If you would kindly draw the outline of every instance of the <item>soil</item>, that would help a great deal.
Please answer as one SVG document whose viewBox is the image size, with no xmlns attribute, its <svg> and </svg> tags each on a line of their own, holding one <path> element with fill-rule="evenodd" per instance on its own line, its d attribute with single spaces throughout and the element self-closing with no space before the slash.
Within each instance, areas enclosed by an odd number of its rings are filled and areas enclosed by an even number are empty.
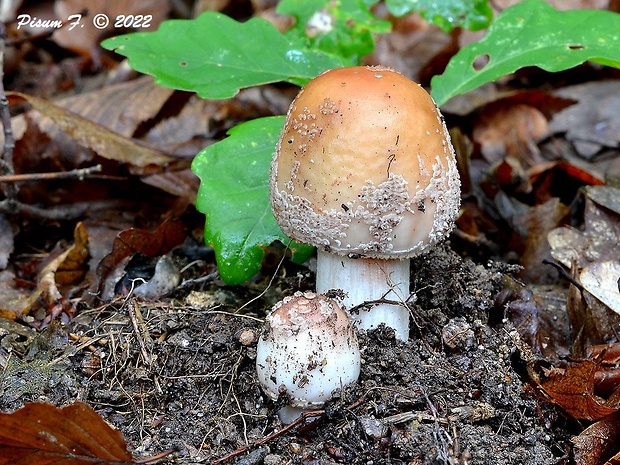
<svg viewBox="0 0 620 465">
<path fill-rule="evenodd" d="M 191 290 L 184 286 L 166 301 L 148 302 L 125 299 L 94 309 L 85 309 L 69 323 L 54 322 L 40 334 L 0 318 L 0 357 L 4 368 L 1 382 L 0 411 L 11 412 L 29 401 L 45 401 L 61 407 L 78 399 L 92 405 L 103 418 L 121 430 L 136 458 L 151 456 L 172 448 L 176 451 L 168 458 L 180 464 L 208 463 L 255 464 L 511 464 L 544 465 L 562 462 L 568 449 L 567 429 L 556 429 L 557 411 L 536 399 L 524 373 L 528 355 L 515 329 L 495 301 L 513 267 L 502 263 L 477 264 L 456 254 L 447 244 L 412 262 L 412 295 L 409 302 L 413 322 L 409 341 L 396 340 L 392 331 L 385 327 L 359 334 L 362 351 L 362 373 L 357 383 L 344 388 L 314 416 L 305 417 L 285 429 L 276 412 L 285 401 L 273 402 L 260 390 L 255 371 L 256 343 L 265 313 L 274 303 L 298 290 L 312 290 L 314 279 L 311 269 L 285 261 L 274 273 L 264 273 L 245 286 L 227 287 L 212 274 Z"/>
</svg>

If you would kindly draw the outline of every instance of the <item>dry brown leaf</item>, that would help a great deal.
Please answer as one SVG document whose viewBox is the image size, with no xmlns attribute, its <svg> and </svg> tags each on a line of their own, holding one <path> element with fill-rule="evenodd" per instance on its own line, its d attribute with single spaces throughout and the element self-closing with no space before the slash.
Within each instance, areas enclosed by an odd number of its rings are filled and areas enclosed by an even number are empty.
<svg viewBox="0 0 620 465">
<path fill-rule="evenodd" d="M 537 356 L 541 356 L 546 360 L 556 360 L 564 358 L 570 355 L 570 329 L 565 309 L 566 305 L 565 290 L 562 286 L 542 286 L 530 285 L 526 287 L 515 279 L 504 277 L 504 287 L 498 296 L 496 303 L 497 307 L 501 312 L 501 318 L 508 318 L 518 332 L 521 340 L 527 344 Z"/>
<path fill-rule="evenodd" d="M 90 465 L 94 463 L 122 465 L 135 463 L 120 432 L 112 428 L 86 403 L 77 402 L 61 409 L 45 403 L 28 403 L 21 409 L 11 414 L 0 413 L 0 465 L 37 465 L 61 463 L 65 465 Z"/>
<path fill-rule="evenodd" d="M 152 257 L 166 254 L 173 248 L 182 243 L 186 236 L 186 229 L 184 223 L 179 220 L 170 220 L 161 224 L 156 230 L 152 231 L 141 229 L 131 229 L 120 232 L 114 242 L 112 252 L 102 259 L 97 268 L 97 273 L 100 279 L 99 288 L 104 299 L 109 297 L 115 283 L 107 283 L 108 276 L 117 268 L 123 265 L 126 259 L 136 253 L 140 253 Z"/>
<path fill-rule="evenodd" d="M 599 262 L 586 266 L 581 272 L 580 277 L 580 281 L 586 291 L 597 299 L 615 313 L 620 314 L 620 260 L 613 260 Z"/>
<path fill-rule="evenodd" d="M 532 196 L 535 203 L 542 203 L 553 197 L 559 197 L 564 204 L 572 204 L 579 191 L 582 186 L 600 186 L 605 184 L 604 180 L 598 177 L 593 173 L 581 167 L 565 161 L 554 161 L 550 162 L 540 163 L 528 169 L 526 174 L 532 187 Z"/>
<path fill-rule="evenodd" d="M 547 282 L 554 282 L 557 278 L 557 272 L 550 267 L 542 263 L 544 259 L 550 258 L 550 247 L 546 238 L 548 233 L 562 224 L 570 209 L 567 205 L 562 204 L 558 198 L 552 198 L 546 202 L 528 209 L 524 215 L 515 218 L 514 228 L 520 232 L 523 238 L 525 248 L 520 258 L 520 264 L 524 267 L 518 276 L 528 282 L 538 283 Z"/>
<path fill-rule="evenodd" d="M 578 103 L 556 114 L 550 122 L 549 128 L 551 133 L 565 133 L 565 137 L 572 142 L 579 153 L 585 158 L 589 159 L 593 157 L 603 149 L 620 145 L 620 116 L 617 110 L 620 105 L 620 81 L 616 80 L 609 81 L 596 81 L 563 88 L 555 92 L 555 95 L 576 100 Z"/>
<path fill-rule="evenodd" d="M 28 314 L 36 307 L 39 299 L 51 309 L 47 319 L 51 319 L 63 310 L 67 310 L 64 305 L 64 297 L 58 288 L 58 284 L 68 284 L 82 278 L 86 272 L 88 257 L 88 235 L 82 223 L 78 223 L 74 231 L 74 244 L 61 252 L 52 253 L 42 265 L 42 268 L 37 278 L 37 288 L 29 294 L 18 293 L 13 301 L 4 301 L 0 307 L 0 317 L 15 319 Z"/>
<path fill-rule="evenodd" d="M 156 174 L 144 177 L 141 179 L 144 183 L 158 188 L 165 192 L 169 193 L 185 200 L 187 204 L 195 204 L 197 192 L 200 182 L 196 175 L 189 169 L 179 171 L 165 172 L 160 174 Z"/>
<path fill-rule="evenodd" d="M 582 420 L 596 421 L 619 410 L 618 405 L 607 405 L 606 400 L 596 395 L 594 391 L 595 375 L 600 367 L 600 362 L 592 360 L 581 360 L 581 361 L 569 364 L 563 368 L 553 368 L 548 372 L 547 380 L 541 383 L 541 387 L 551 400 L 574 418 Z"/>
<path fill-rule="evenodd" d="M 535 142 L 548 133 L 548 123 L 542 112 L 531 106 L 523 104 L 517 104 L 507 107 L 504 101 L 500 101 L 496 104 L 487 105 L 479 118 L 475 123 L 472 136 L 475 142 L 481 144 L 481 152 L 485 159 L 491 163 L 496 162 L 508 156 L 513 157 L 521 161 L 524 166 L 531 166 L 541 160 Z"/>
<path fill-rule="evenodd" d="M 174 90 L 156 84 L 151 76 L 145 76 L 137 79 L 122 83 L 103 87 L 99 89 L 55 101 L 55 104 L 98 124 L 124 137 L 134 137 L 136 128 L 155 118 L 164 105 L 174 93 Z M 44 123 L 41 128 L 47 133 L 54 137 L 53 129 Z"/>
<path fill-rule="evenodd" d="M 620 290 L 617 285 L 620 278 L 620 269 L 618 265 L 620 261 L 620 216 L 615 211 L 620 204 L 620 190 L 606 186 L 592 186 L 585 189 L 585 224 L 583 232 L 571 227 L 564 227 L 552 230 L 547 236 L 551 249 L 551 256 L 570 269 L 574 279 L 581 282 L 580 289 L 571 286 L 567 308 L 575 334 L 574 348 L 577 354 L 582 354 L 586 345 L 604 343 L 617 339 L 617 332 L 620 327 L 620 314 L 616 312 L 620 304 Z"/>
<path fill-rule="evenodd" d="M 24 94 L 13 92 L 7 92 L 7 96 L 13 101 L 26 101 L 35 109 L 54 120 L 62 130 L 74 138 L 81 144 L 93 150 L 103 157 L 125 163 L 136 167 L 143 168 L 149 165 L 165 165 L 175 160 L 168 155 L 149 147 L 139 144 L 135 141 L 122 136 L 94 122 L 80 116 L 51 102 Z"/>
<path fill-rule="evenodd" d="M 577 259 L 577 264 L 580 269 L 594 262 L 612 260 L 620 260 L 620 250 L 618 246 L 620 235 L 620 216 L 612 210 L 620 201 L 620 189 L 604 186 L 592 186 L 585 189 L 585 203 L 584 226 L 583 232 L 571 227 L 558 228 L 550 232 L 548 236 L 552 256 L 569 269 L 573 261 Z"/>
<path fill-rule="evenodd" d="M 29 299 L 32 293 L 31 289 L 18 288 L 15 283 L 16 277 L 13 271 L 5 270 L 0 272 L 0 318 L 13 320 L 27 312 L 32 304 Z"/>
<path fill-rule="evenodd" d="M 206 137 L 219 126 L 229 124 L 231 120 L 235 120 L 235 116 L 228 115 L 232 104 L 228 101 L 216 101 L 201 99 L 194 95 L 189 95 L 185 93 L 177 92 L 171 98 L 167 106 L 179 108 L 182 104 L 181 110 L 172 115 L 164 113 L 158 121 L 153 121 L 153 125 L 144 136 L 142 140 L 150 146 L 158 147 L 176 156 L 192 158 L 211 141 Z"/>
<path fill-rule="evenodd" d="M 58 267 L 55 273 L 55 281 L 57 285 L 69 284 L 77 282 L 84 277 L 88 269 L 89 250 L 88 246 L 89 240 L 87 230 L 81 222 L 76 225 L 74 232 L 74 245 L 70 247 L 68 255 Z"/>
<path fill-rule="evenodd" d="M 618 444 L 620 441 L 620 413 L 616 412 L 591 425 L 583 431 L 579 435 L 571 439 L 574 445 L 574 451 L 575 465 L 598 465 L 611 454 L 618 451 Z"/>
<path fill-rule="evenodd" d="M 425 79 L 425 67 L 430 67 L 429 72 L 436 71 L 435 74 L 441 72 L 441 63 L 431 67 L 433 59 L 445 50 L 454 53 L 456 50 L 451 36 L 445 33 L 439 28 L 425 21 L 418 15 L 408 15 L 394 21 L 394 26 L 391 34 L 379 34 L 376 39 L 376 46 L 374 52 L 363 60 L 365 64 L 379 64 L 405 71 L 408 77 L 423 84 Z"/>
</svg>

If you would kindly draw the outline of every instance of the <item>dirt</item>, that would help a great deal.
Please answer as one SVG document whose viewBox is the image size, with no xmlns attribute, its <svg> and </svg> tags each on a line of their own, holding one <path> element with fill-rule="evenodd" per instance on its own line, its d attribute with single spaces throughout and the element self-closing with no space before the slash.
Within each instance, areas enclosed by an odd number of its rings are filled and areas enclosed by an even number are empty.
<svg viewBox="0 0 620 465">
<path fill-rule="evenodd" d="M 359 382 L 338 392 L 317 417 L 310 417 L 277 434 L 283 427 L 276 414 L 282 403 L 271 401 L 259 388 L 255 371 L 256 342 L 265 312 L 278 300 L 299 290 L 312 289 L 313 275 L 309 268 L 287 262 L 271 277 L 267 272 L 245 286 L 227 287 L 214 276 L 205 279 L 199 289 L 181 291 L 162 302 L 142 302 L 126 299 L 83 311 L 72 322 L 56 322 L 39 334 L 20 325 L 19 333 L 7 319 L 0 328 L 0 356 L 4 369 L 1 383 L 0 410 L 10 412 L 31 401 L 45 401 L 61 407 L 77 399 L 92 405 L 99 414 L 123 433 L 135 457 L 147 457 L 173 448 L 175 463 L 288 464 L 511 464 L 546 465 L 560 462 L 568 449 L 567 432 L 557 432 L 555 421 L 558 412 L 536 399 L 524 373 L 524 348 L 514 327 L 505 319 L 495 301 L 505 276 L 515 269 L 503 263 L 476 264 L 459 256 L 447 245 L 413 261 L 411 310 L 413 321 L 410 340 L 398 341 L 386 327 L 360 334 L 363 363 Z"/>
</svg>

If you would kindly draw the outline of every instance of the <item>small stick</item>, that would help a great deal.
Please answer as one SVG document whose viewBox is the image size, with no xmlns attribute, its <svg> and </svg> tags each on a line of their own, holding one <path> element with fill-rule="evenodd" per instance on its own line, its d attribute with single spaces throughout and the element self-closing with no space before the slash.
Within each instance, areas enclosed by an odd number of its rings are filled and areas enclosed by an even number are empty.
<svg viewBox="0 0 620 465">
<path fill-rule="evenodd" d="M 45 220 L 71 220 L 82 217 L 87 213 L 92 211 L 115 207 L 119 208 L 126 204 L 122 201 L 110 200 L 95 202 L 84 202 L 67 205 L 63 205 L 55 207 L 43 208 L 30 205 L 8 198 L 0 201 L 0 213 L 5 213 L 11 215 L 20 214 L 31 218 Z"/>
<path fill-rule="evenodd" d="M 152 360 L 146 348 L 144 340 L 143 334 L 139 326 L 138 319 L 144 325 L 143 319 L 136 302 L 134 300 L 129 304 L 128 311 L 129 315 L 140 350 L 143 360 L 146 365 L 151 365 Z"/>
<path fill-rule="evenodd" d="M 210 462 L 213 465 L 219 464 L 244 453 L 251 449 L 258 447 L 271 441 L 293 429 L 309 418 L 315 418 L 324 416 L 326 412 L 322 409 L 304 412 L 296 419 L 281 429 L 265 437 L 237 449 L 222 457 Z M 363 396 L 347 407 L 347 410 L 351 410 L 359 406 L 364 402 L 365 397 Z"/>
<path fill-rule="evenodd" d="M 178 449 L 170 449 L 163 452 L 157 454 L 151 457 L 146 458 L 135 461 L 136 464 L 152 464 L 168 456 L 173 453 L 178 452 Z"/>
<path fill-rule="evenodd" d="M 553 266 L 559 272 L 562 277 L 568 281 L 578 289 L 582 292 L 585 290 L 582 284 L 580 283 L 569 274 L 566 271 L 560 264 L 554 261 L 547 259 L 543 259 L 542 262 L 544 264 Z M 620 290 L 620 283 L 619 288 Z"/>
<path fill-rule="evenodd" d="M 293 429 L 309 417 L 315 418 L 314 417 L 325 415 L 325 410 L 315 410 L 311 411 L 305 412 L 299 417 L 281 429 L 267 436 L 235 450 L 226 455 L 215 460 L 211 461 L 211 465 L 215 465 L 226 461 L 242 454 L 249 450 L 267 443 Z"/>
<path fill-rule="evenodd" d="M 35 173 L 25 174 L 20 174 L 0 175 L 0 182 L 12 183 L 13 182 L 30 182 L 48 180 L 71 179 L 75 179 L 82 180 L 92 174 L 102 172 L 102 165 L 99 164 L 91 167 L 76 169 L 64 172 Z"/>
</svg>

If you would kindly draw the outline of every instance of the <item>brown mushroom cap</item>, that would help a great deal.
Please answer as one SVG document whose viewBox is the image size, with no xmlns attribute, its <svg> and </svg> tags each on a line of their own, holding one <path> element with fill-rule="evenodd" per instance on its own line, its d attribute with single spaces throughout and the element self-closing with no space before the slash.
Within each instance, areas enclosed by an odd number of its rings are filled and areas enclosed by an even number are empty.
<svg viewBox="0 0 620 465">
<path fill-rule="evenodd" d="M 430 96 L 422 87 L 395 71 L 384 67 L 349 67 L 327 71 L 307 84 L 291 104 L 272 165 L 271 174 L 271 198 L 274 214 L 284 233 L 297 241 L 311 244 L 332 252 L 372 258 L 407 258 L 423 252 L 431 245 L 446 237 L 452 229 L 460 204 L 460 184 L 453 150 L 448 133 L 440 113 Z"/>
</svg>

